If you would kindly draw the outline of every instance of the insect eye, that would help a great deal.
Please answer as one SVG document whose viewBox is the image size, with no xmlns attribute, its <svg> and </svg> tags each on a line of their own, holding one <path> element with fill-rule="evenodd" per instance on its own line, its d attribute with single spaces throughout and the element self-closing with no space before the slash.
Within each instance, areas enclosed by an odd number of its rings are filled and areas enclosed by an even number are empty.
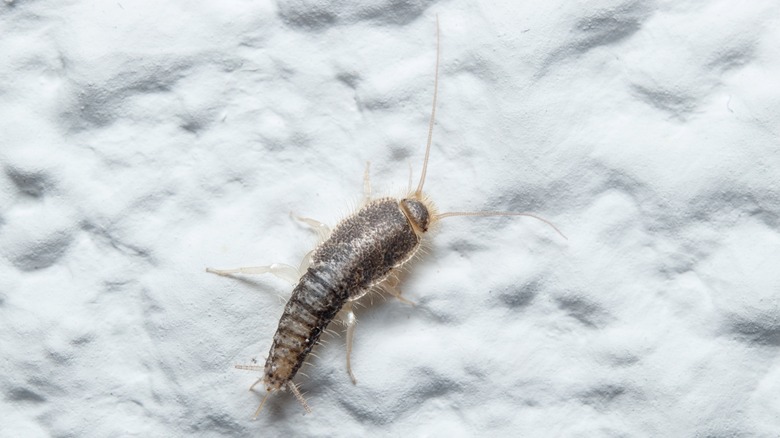
<svg viewBox="0 0 780 438">
<path fill-rule="evenodd" d="M 402 210 L 414 228 L 426 233 L 428 227 L 430 218 L 428 209 L 422 202 L 412 199 L 403 199 L 400 203 Z"/>
</svg>

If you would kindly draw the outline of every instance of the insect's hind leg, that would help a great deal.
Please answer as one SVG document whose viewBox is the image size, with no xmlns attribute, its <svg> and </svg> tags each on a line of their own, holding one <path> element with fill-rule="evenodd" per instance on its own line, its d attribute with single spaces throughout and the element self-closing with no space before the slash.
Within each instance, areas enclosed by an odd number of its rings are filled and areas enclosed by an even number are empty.
<svg viewBox="0 0 780 438">
<path fill-rule="evenodd" d="M 308 268 L 311 263 L 312 257 L 314 250 L 307 253 L 303 258 L 298 268 L 286 264 L 278 263 L 262 266 L 232 268 L 228 269 L 222 269 L 206 268 L 206 272 L 212 273 L 223 276 L 227 276 L 235 274 L 256 275 L 269 273 L 294 285 L 298 283 L 301 276 Z M 295 216 L 290 214 L 296 219 L 306 224 L 314 230 L 322 241 L 326 240 L 332 232 L 328 226 L 313 219 Z"/>
<path fill-rule="evenodd" d="M 347 372 L 353 384 L 357 383 L 356 379 L 353 373 L 351 365 L 351 355 L 353 344 L 355 326 L 357 321 L 353 310 L 351 301 L 347 301 L 347 302 L 342 309 L 342 322 L 346 327 L 346 360 Z"/>
<path fill-rule="evenodd" d="M 256 275 L 269 273 L 276 276 L 281 279 L 287 281 L 293 285 L 297 284 L 303 272 L 307 270 L 311 262 L 312 256 L 314 251 L 312 250 L 304 256 L 298 268 L 285 264 L 279 263 L 263 266 L 233 268 L 229 269 L 220 269 L 206 268 L 206 272 L 224 276 L 235 274 Z M 318 234 L 320 241 L 326 240 L 330 235 L 331 229 L 325 224 L 310 218 L 296 216 L 291 213 L 292 217 L 305 224 Z"/>
<path fill-rule="evenodd" d="M 278 263 L 265 266 L 243 267 L 228 269 L 220 269 L 206 268 L 206 272 L 212 273 L 223 276 L 235 274 L 257 275 L 262 274 L 269 273 L 294 285 L 297 284 L 300 278 L 300 273 L 299 269 L 289 265 Z"/>
<path fill-rule="evenodd" d="M 355 299 L 360 299 L 358 298 L 348 300 L 342 308 L 340 316 L 341 322 L 346 326 L 346 362 L 347 372 L 353 384 L 357 384 L 357 381 L 352 370 L 351 359 L 351 355 L 353 347 L 355 329 L 357 321 L 353 310 L 352 303 Z M 381 288 L 392 295 L 399 300 L 407 304 L 414 306 L 414 302 L 402 297 L 401 292 L 398 286 L 399 281 L 397 277 L 391 276 L 379 285 Z"/>
</svg>

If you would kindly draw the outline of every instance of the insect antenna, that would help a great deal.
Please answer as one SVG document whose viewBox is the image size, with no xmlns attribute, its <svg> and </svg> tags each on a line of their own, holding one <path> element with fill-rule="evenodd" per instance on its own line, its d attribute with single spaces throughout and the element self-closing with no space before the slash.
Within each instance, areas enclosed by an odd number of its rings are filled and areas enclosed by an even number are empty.
<svg viewBox="0 0 780 438">
<path fill-rule="evenodd" d="M 440 54 L 439 19 L 437 14 L 436 19 L 436 58 L 435 69 L 434 90 L 432 104 L 432 108 L 427 139 L 426 149 L 420 180 L 417 188 L 414 194 L 418 198 L 422 196 L 422 191 L 426 175 L 432 140 L 433 129 L 435 121 L 436 106 L 438 93 L 439 62 Z"/>
<path fill-rule="evenodd" d="M 555 230 L 558 234 L 566 240 L 568 239 L 553 223 L 541 217 L 531 213 L 508 212 L 488 211 L 483 212 L 453 212 L 443 213 L 435 215 L 436 220 L 449 217 L 464 216 L 490 217 L 501 216 L 524 216 L 533 218 L 545 223 Z"/>
<path fill-rule="evenodd" d="M 440 36 L 439 19 L 437 14 L 436 19 L 436 61 L 435 66 L 434 89 L 432 102 L 432 106 L 425 153 L 420 179 L 414 195 L 418 199 L 422 198 L 422 191 L 425 180 L 432 142 L 432 137 L 435 120 L 436 109 L 438 94 L 439 68 L 440 62 Z M 551 227 L 562 237 L 566 240 L 568 239 L 556 226 L 549 221 L 536 215 L 529 213 L 501 212 L 490 211 L 486 212 L 452 212 L 433 215 L 435 219 L 442 219 L 447 217 L 464 216 L 480 216 L 484 217 L 495 216 L 525 216 L 534 218 L 543 222 Z"/>
</svg>

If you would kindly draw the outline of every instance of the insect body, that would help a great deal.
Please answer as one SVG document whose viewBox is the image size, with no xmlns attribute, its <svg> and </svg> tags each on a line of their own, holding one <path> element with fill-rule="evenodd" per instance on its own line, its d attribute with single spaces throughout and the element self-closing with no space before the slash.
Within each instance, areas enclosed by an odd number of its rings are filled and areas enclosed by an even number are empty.
<svg viewBox="0 0 780 438">
<path fill-rule="evenodd" d="M 254 415 L 259 413 L 268 395 L 278 390 L 290 389 L 306 410 L 310 409 L 294 383 L 293 379 L 326 328 L 341 310 L 347 330 L 347 370 L 352 382 L 356 382 L 351 369 L 350 358 L 355 322 L 351 304 L 377 286 L 405 302 L 395 285 L 398 269 L 416 255 L 426 232 L 439 219 L 455 216 L 531 216 L 548 224 L 561 234 L 551 223 L 532 214 L 507 212 L 454 212 L 438 214 L 432 203 L 422 192 L 429 158 L 438 87 L 439 47 L 438 21 L 437 17 L 437 52 L 433 102 L 424 162 L 419 183 L 415 191 L 411 191 L 403 198 L 382 198 L 371 201 L 367 168 L 365 183 L 365 203 L 358 211 L 339 223 L 330 234 L 325 226 L 310 219 L 301 219 L 328 237 L 305 259 L 300 269 L 278 264 L 268 266 L 222 270 L 207 269 L 206 271 L 222 275 L 238 273 L 252 274 L 271 273 L 297 283 L 285 307 L 264 367 L 256 365 L 238 365 L 240 369 L 263 371 L 263 375 L 250 389 L 260 382 L 265 384 L 268 393 Z"/>
<path fill-rule="evenodd" d="M 350 303 L 362 297 L 375 286 L 381 286 L 403 300 L 393 287 L 395 271 L 414 256 L 421 245 L 422 237 L 435 217 L 432 203 L 420 195 L 414 194 L 405 199 L 383 198 L 369 202 L 354 214 L 339 223 L 327 239 L 313 251 L 310 263 L 296 285 L 280 319 L 260 381 L 265 383 L 268 394 L 281 389 L 290 389 L 308 412 L 309 408 L 292 380 L 319 339 L 321 334 L 340 311 L 345 310 L 348 329 L 347 344 L 348 372 L 354 383 L 349 357 L 354 330 L 355 319 Z M 278 265 L 274 267 L 242 268 L 234 270 L 207 270 L 219 274 L 228 274 L 237 272 L 254 273 L 262 271 L 281 273 Z M 257 365 L 238 366 L 238 369 L 259 370 Z"/>
<path fill-rule="evenodd" d="M 429 209 L 420 201 L 413 199 L 396 200 L 389 197 L 370 202 L 353 215 L 339 223 L 329 238 L 314 251 L 310 265 L 294 289 L 281 317 L 265 367 L 263 379 L 270 393 L 289 384 L 324 330 L 346 303 L 360 298 L 374 286 L 388 279 L 392 272 L 412 257 L 419 247 L 422 235 L 427 229 L 430 218 Z"/>
</svg>

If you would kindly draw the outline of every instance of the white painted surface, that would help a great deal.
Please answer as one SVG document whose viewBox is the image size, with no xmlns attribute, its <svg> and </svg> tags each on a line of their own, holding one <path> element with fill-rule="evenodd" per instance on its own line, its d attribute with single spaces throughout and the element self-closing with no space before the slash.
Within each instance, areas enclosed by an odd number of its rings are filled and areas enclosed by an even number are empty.
<svg viewBox="0 0 780 438">
<path fill-rule="evenodd" d="M 778 436 L 780 425 L 780 275 L 777 271 L 780 163 L 780 3 L 705 1 L 490 2 L 490 7 L 468 2 L 324 1 L 234 2 L 5 2 L 0 8 L 0 339 L 1 436 L 529 436 Z M 308 416 L 289 394 L 273 397 L 256 423 L 249 420 L 262 395 L 245 391 L 257 376 L 232 369 L 234 363 L 263 362 L 289 286 L 271 276 L 233 280 L 206 274 L 203 268 L 298 262 L 316 238 L 288 216 L 292 212 L 333 224 L 360 201 L 364 163 L 371 160 L 375 192 L 396 195 L 406 189 L 410 164 L 419 175 L 432 92 L 436 13 L 441 19 L 442 63 L 439 112 L 426 190 L 442 210 L 531 210 L 555 222 L 569 237 L 568 243 L 532 219 L 446 219 L 433 237 L 429 257 L 414 266 L 402 289 L 416 308 L 391 300 L 360 310 L 353 360 L 359 385 L 353 387 L 345 372 L 343 337 L 332 337 L 299 381 L 315 412 Z"/>
</svg>

